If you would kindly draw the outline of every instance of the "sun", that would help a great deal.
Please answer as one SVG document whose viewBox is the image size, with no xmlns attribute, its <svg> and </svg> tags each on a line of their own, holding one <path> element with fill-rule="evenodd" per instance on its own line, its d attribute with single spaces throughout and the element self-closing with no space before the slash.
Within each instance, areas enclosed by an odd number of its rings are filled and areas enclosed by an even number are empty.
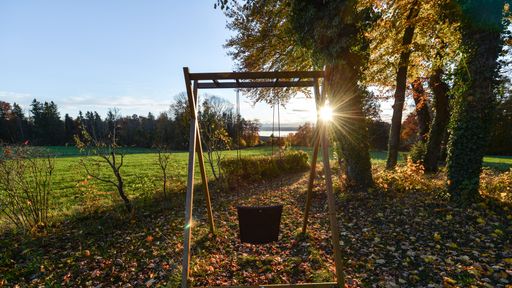
<svg viewBox="0 0 512 288">
<path fill-rule="evenodd" d="M 333 117 L 333 111 L 331 107 L 330 107 L 328 103 L 324 103 L 326 104 L 322 107 L 321 107 L 319 111 L 320 119 L 325 122 L 329 122 L 332 121 Z"/>
</svg>

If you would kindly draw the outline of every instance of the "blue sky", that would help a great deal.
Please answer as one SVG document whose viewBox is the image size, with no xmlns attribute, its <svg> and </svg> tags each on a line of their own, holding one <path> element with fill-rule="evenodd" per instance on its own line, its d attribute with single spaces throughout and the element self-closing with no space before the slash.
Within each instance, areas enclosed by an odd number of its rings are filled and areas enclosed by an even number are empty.
<svg viewBox="0 0 512 288">
<path fill-rule="evenodd" d="M 103 116 L 110 107 L 119 107 L 122 115 L 157 113 L 168 109 L 175 95 L 184 90 L 182 67 L 189 66 L 192 72 L 221 71 L 231 71 L 234 65 L 222 46 L 231 32 L 225 28 L 226 19 L 220 10 L 212 8 L 215 0 L 170 1 L 100 0 L 75 1 L 53 0 L 2 0 L 0 6 L 0 100 L 19 103 L 26 109 L 34 97 L 43 102 L 52 100 L 57 103 L 62 114 L 76 115 L 79 111 L 96 110 Z M 282 114 L 282 122 L 301 122 L 314 119 L 313 113 L 300 113 L 292 111 L 313 108 L 312 102 L 301 99 L 291 102 Z M 272 121 L 272 110 L 262 103 L 252 108 L 248 100 L 242 99 L 242 116 L 251 119 L 258 118 L 263 123 Z M 234 90 L 211 90 L 207 93 L 223 96 L 234 103 Z"/>
</svg>

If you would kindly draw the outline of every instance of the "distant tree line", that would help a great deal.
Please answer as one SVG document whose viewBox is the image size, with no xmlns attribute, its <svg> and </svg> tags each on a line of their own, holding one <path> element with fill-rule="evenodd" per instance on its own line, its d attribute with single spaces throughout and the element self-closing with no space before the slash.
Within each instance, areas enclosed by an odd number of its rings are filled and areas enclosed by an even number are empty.
<svg viewBox="0 0 512 288">
<path fill-rule="evenodd" d="M 82 126 L 94 137 L 99 139 L 107 137 L 115 122 L 120 145 L 140 147 L 165 146 L 178 150 L 188 149 L 189 123 L 187 101 L 185 95 L 179 94 L 168 110 L 161 113 L 156 117 L 151 112 L 146 116 L 135 115 L 120 117 L 113 108 L 103 119 L 96 111 L 79 112 L 78 116 L 74 118 L 66 114 L 62 120 L 56 104 L 52 101 L 43 103 L 34 99 L 30 107 L 29 115 L 25 115 L 21 107 L 15 103 L 11 104 L 0 100 L 0 142 L 9 144 L 24 143 L 45 146 L 74 145 L 73 137 Z M 199 120 L 203 123 L 202 127 L 211 126 L 213 121 L 222 126 L 225 133 L 231 141 L 224 147 L 229 148 L 239 146 L 253 146 L 259 144 L 259 123 L 241 118 L 237 120 L 231 104 L 222 98 L 211 96 L 202 102 Z M 495 123 L 492 131 L 490 144 L 486 153 L 500 155 L 512 155 L 512 97 L 504 96 L 499 99 Z M 387 150 L 390 124 L 380 119 L 374 112 L 367 120 L 370 148 L 374 150 Z M 418 139 L 419 125 L 415 110 L 403 121 L 401 135 L 401 150 L 408 150 Z M 304 135 L 297 135 L 295 140 L 291 142 L 301 146 L 309 146 L 310 139 L 305 139 Z M 307 123 L 303 128 L 313 129 L 311 124 Z M 210 140 L 209 135 L 203 135 L 203 139 Z M 377 111 L 379 107 L 373 107 L 370 111 Z"/>
<path fill-rule="evenodd" d="M 40 146 L 74 145 L 74 137 L 81 129 L 85 129 L 94 139 L 106 139 L 112 131 L 116 130 L 118 145 L 125 146 L 143 147 L 164 146 L 172 149 L 181 150 L 188 149 L 189 135 L 189 113 L 187 97 L 182 93 L 175 97 L 175 101 L 166 112 L 162 112 L 157 116 L 151 113 L 144 116 L 134 114 L 130 116 L 121 116 L 116 108 L 111 109 L 103 119 L 96 111 L 79 112 L 75 118 L 66 113 L 62 119 L 56 103 L 52 102 L 41 102 L 35 99 L 31 103 L 27 116 L 17 103 L 11 104 L 0 100 L 0 143 L 13 144 L 23 143 Z M 238 119 L 234 112 L 232 104 L 221 98 L 214 96 L 206 96 L 199 112 L 199 119 L 204 125 L 212 125 L 212 121 L 217 121 L 230 140 L 227 149 L 240 142 L 244 146 L 253 146 L 259 144 L 258 134 L 259 130 L 259 123 L 242 118 Z M 203 114 L 203 110 L 208 114 L 212 114 L 212 111 L 221 111 L 213 118 Z"/>
</svg>

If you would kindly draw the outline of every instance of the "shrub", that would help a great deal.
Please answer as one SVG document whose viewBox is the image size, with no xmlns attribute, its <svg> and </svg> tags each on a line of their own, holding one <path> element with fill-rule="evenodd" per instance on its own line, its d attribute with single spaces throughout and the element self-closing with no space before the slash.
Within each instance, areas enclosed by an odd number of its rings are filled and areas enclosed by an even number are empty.
<svg viewBox="0 0 512 288">
<path fill-rule="evenodd" d="M 133 206 L 125 191 L 125 187 L 122 170 L 124 162 L 124 153 L 117 144 L 116 132 L 117 126 L 114 126 L 108 136 L 107 139 L 101 140 L 93 138 L 86 129 L 82 127 L 80 133 L 74 136 L 75 143 L 81 152 L 86 152 L 87 157 L 83 157 L 78 161 L 88 175 L 98 181 L 109 184 L 116 188 L 118 194 L 123 201 L 128 212 L 133 214 Z M 101 173 L 101 167 L 108 167 L 112 173 L 108 176 Z"/>
<path fill-rule="evenodd" d="M 303 151 L 288 151 L 277 156 L 268 156 L 248 157 L 240 158 L 242 159 L 231 158 L 223 160 L 220 165 L 226 180 L 229 185 L 235 185 L 241 182 L 253 182 L 277 177 L 284 174 L 306 171 L 309 167 L 308 162 L 308 154 Z"/>
<path fill-rule="evenodd" d="M 439 196 L 446 197 L 446 189 L 444 188 L 445 182 L 444 176 L 439 174 L 435 175 L 425 175 L 423 165 L 415 163 L 409 158 L 406 165 L 398 165 L 395 170 L 385 170 L 385 169 L 374 171 L 374 178 L 376 186 L 380 191 L 384 191 L 398 193 L 404 193 L 424 191 L 429 191 Z"/>
<path fill-rule="evenodd" d="M 494 170 L 488 168 L 484 168 L 480 176 L 480 195 L 491 197 L 504 202 L 512 203 L 512 169 L 506 172 L 502 172 Z"/>
<path fill-rule="evenodd" d="M 8 146 L 3 148 L 3 151 L 0 156 L 0 213 L 4 214 L 9 221 L 18 228 L 25 231 L 39 232 L 48 224 L 48 214 L 50 198 L 52 190 L 52 174 L 54 170 L 54 159 L 47 153 L 42 150 L 24 146 Z"/>
<path fill-rule="evenodd" d="M 413 144 L 411 148 L 408 156 L 411 160 L 413 163 L 422 164 L 424 163 L 424 158 L 426 154 L 427 147 L 426 143 L 422 142 L 423 141 L 419 141 L 414 144 Z"/>
</svg>

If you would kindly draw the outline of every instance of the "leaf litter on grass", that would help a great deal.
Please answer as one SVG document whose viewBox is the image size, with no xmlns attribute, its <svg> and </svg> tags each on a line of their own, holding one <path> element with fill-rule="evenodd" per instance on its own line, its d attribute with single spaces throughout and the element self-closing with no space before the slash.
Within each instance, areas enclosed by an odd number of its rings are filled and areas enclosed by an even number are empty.
<svg viewBox="0 0 512 288">
<path fill-rule="evenodd" d="M 487 201 L 465 208 L 457 207 L 427 192 L 397 194 L 375 190 L 367 193 L 338 193 L 338 219 L 348 287 L 509 287 L 512 283 L 512 210 L 506 206 Z M 331 281 L 335 278 L 323 181 L 316 181 L 311 215 L 305 240 L 300 234 L 307 183 L 307 174 L 297 174 L 247 186 L 237 191 L 221 190 L 212 193 L 215 220 L 218 229 L 217 238 L 209 234 L 204 204 L 199 190 L 194 212 L 195 224 L 191 275 L 196 286 L 213 285 L 250 285 L 272 283 L 297 283 Z M 7 286 L 79 286 L 92 287 L 159 286 L 178 287 L 180 282 L 183 226 L 183 196 L 175 207 L 142 212 L 133 223 L 110 214 L 94 215 L 87 218 L 60 222 L 48 236 L 31 239 L 21 235 L 6 232 L 0 235 L 0 242 L 3 252 L 0 259 L 0 282 Z M 274 243 L 262 245 L 241 244 L 238 238 L 238 225 L 236 210 L 237 204 L 252 205 L 284 204 L 280 240 Z"/>
</svg>

